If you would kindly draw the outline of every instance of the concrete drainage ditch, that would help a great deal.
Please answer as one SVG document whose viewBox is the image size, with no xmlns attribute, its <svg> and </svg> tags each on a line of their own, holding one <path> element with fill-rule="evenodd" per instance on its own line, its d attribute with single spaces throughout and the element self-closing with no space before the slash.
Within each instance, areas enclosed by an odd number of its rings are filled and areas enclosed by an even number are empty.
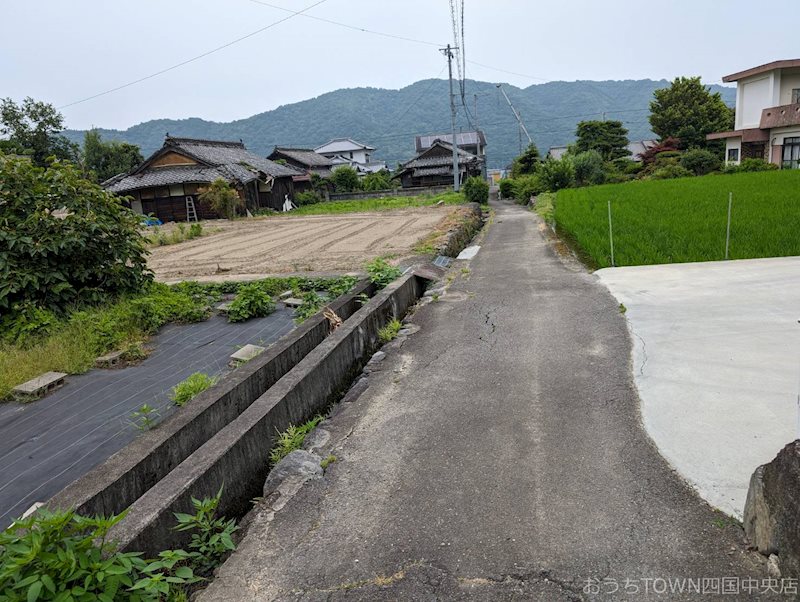
<svg viewBox="0 0 800 602">
<path fill-rule="evenodd" d="M 218 510 L 222 516 L 241 517 L 250 509 L 252 499 L 261 495 L 267 473 L 269 453 L 279 432 L 320 412 L 343 395 L 379 345 L 378 331 L 393 318 L 401 319 L 423 293 L 428 281 L 412 273 L 398 279 L 361 306 L 358 295 L 375 293 L 371 283 L 361 281 L 351 293 L 336 300 L 330 307 L 345 320 L 331 334 L 328 319 L 319 313 L 286 337 L 209 389 L 159 427 L 147 433 L 50 500 L 50 508 L 74 508 L 81 514 L 117 514 L 128 508 L 126 516 L 109 534 L 122 548 L 154 555 L 164 549 L 185 545 L 184 534 L 173 531 L 175 512 L 184 512 L 191 507 L 191 498 L 212 497 L 223 483 L 224 493 Z"/>
</svg>

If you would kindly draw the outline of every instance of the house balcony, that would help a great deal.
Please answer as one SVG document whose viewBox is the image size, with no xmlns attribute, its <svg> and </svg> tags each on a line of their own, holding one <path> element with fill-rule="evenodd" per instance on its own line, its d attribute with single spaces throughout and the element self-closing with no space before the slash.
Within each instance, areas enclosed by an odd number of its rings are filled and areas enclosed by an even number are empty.
<svg viewBox="0 0 800 602">
<path fill-rule="evenodd" d="M 800 103 L 767 108 L 763 110 L 759 126 L 760 129 L 765 130 L 782 127 L 800 125 Z"/>
</svg>

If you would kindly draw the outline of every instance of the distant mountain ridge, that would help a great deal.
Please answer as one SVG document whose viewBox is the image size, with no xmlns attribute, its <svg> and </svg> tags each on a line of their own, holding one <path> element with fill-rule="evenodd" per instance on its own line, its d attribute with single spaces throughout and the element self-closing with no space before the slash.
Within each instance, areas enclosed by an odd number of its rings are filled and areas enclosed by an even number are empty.
<svg viewBox="0 0 800 602">
<path fill-rule="evenodd" d="M 242 140 L 251 151 L 267 156 L 275 146 L 316 147 L 334 138 L 349 137 L 376 147 L 375 160 L 386 160 L 391 167 L 414 156 L 414 135 L 448 132 L 450 128 L 448 80 L 429 79 L 420 81 L 398 90 L 371 88 L 341 89 L 239 120 L 222 123 L 195 118 L 151 120 L 123 130 L 99 129 L 104 139 L 125 141 L 139 145 L 145 157 L 161 146 L 165 135 L 226 140 Z M 523 88 L 502 84 L 543 155 L 549 147 L 567 144 L 574 140 L 575 126 L 580 120 L 605 118 L 623 120 L 632 141 L 653 137 L 647 119 L 653 91 L 669 84 L 666 80 L 550 82 Z M 520 139 L 518 127 L 510 108 L 494 83 L 466 80 L 464 99 L 468 111 L 459 103 L 458 129 L 467 130 L 477 123 L 487 136 L 487 161 L 490 168 L 506 167 L 528 141 Z M 734 105 L 735 89 L 714 85 L 710 89 L 721 92 L 726 103 Z M 80 143 L 85 132 L 78 130 L 66 130 L 65 136 Z"/>
</svg>

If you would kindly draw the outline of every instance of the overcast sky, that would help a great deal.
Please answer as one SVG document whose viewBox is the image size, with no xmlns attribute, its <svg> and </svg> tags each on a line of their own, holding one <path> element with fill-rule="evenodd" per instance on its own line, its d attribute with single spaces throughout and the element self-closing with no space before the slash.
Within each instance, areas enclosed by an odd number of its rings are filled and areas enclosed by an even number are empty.
<svg viewBox="0 0 800 602">
<path fill-rule="evenodd" d="M 208 56 L 142 82 L 73 106 L 63 106 L 163 70 L 283 19 L 292 14 L 248 0 L 41 0 L 3 3 L 0 42 L 0 97 L 33 97 L 60 106 L 69 128 L 107 127 L 125 128 L 148 119 L 198 117 L 222 122 L 241 118 L 340 88 L 365 86 L 400 88 L 421 79 L 446 75 L 445 61 L 435 46 L 372 35 L 298 15 Z M 751 0 L 669 0 L 652 4 L 641 0 L 561 0 L 557 1 L 465 0 L 465 58 L 494 68 L 467 63 L 468 78 L 508 82 L 521 87 L 553 80 L 657 79 L 700 74 L 707 83 L 718 82 L 723 75 L 774 60 L 799 56 L 795 35 L 754 34 Z M 305 14 L 436 44 L 445 44 L 453 40 L 449 4 L 446 0 L 324 0 Z M 778 0 L 770 5 L 770 15 L 796 15 L 796 1 Z M 320 0 L 263 0 L 297 12 Z"/>
</svg>

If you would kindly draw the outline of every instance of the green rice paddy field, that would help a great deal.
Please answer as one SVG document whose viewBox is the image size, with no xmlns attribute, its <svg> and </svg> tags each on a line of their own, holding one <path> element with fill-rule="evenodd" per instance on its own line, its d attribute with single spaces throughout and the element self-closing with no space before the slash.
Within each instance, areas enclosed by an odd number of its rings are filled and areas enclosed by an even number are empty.
<svg viewBox="0 0 800 602">
<path fill-rule="evenodd" d="M 800 169 L 654 181 L 642 181 L 564 190 L 558 192 L 555 205 L 555 219 L 559 234 L 572 244 L 590 265 L 600 268 L 611 266 L 608 215 L 608 200 L 611 204 L 616 266 L 723 260 L 725 252 L 728 194 L 733 192 L 730 244 L 730 259 L 738 259 L 800 255 Z"/>
</svg>

